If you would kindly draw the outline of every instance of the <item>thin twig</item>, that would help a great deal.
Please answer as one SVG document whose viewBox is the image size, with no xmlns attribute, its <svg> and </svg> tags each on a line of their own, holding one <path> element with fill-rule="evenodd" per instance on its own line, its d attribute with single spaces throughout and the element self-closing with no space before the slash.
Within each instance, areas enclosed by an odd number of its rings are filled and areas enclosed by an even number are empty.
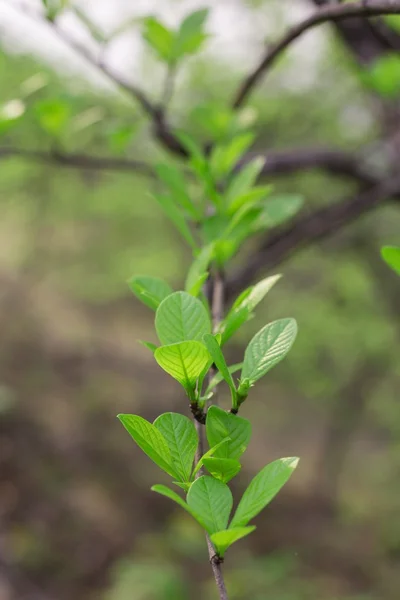
<svg viewBox="0 0 400 600">
<path fill-rule="evenodd" d="M 245 78 L 238 91 L 233 104 L 234 109 L 240 107 L 245 101 L 267 71 L 275 62 L 278 57 L 296 40 L 304 33 L 318 25 L 328 22 L 336 22 L 353 17 L 357 17 L 362 16 L 366 17 L 386 15 L 391 14 L 400 14 L 400 0 L 370 0 L 367 2 L 358 2 L 346 4 L 334 5 L 329 5 L 320 9 L 312 15 L 288 30 L 283 37 L 270 47 L 257 67 Z"/>
<path fill-rule="evenodd" d="M 139 87 L 128 81 L 118 74 L 99 58 L 96 58 L 87 48 L 74 38 L 64 29 L 59 26 L 56 20 L 52 20 L 32 9 L 23 2 L 15 2 L 11 6 L 24 15 L 51 28 L 64 43 L 93 67 L 102 73 L 118 87 L 126 92 L 137 101 L 143 110 L 150 118 L 154 127 L 154 133 L 156 137 L 167 149 L 176 154 L 181 155 L 186 155 L 186 151 L 174 134 L 165 120 L 163 112 L 154 104 L 149 100 L 147 96 Z M 102 56 L 100 50 L 98 55 Z"/>
<path fill-rule="evenodd" d="M 173 65 L 168 68 L 165 79 L 160 110 L 163 115 L 165 115 L 168 109 L 170 103 L 173 96 L 175 84 L 176 72 L 176 66 Z"/>
<path fill-rule="evenodd" d="M 49 151 L 29 149 L 14 147 L 4 147 L 0 149 L 0 160 L 16 157 L 49 164 L 49 163 L 68 168 L 76 168 L 86 170 L 118 171 L 123 172 L 133 173 L 152 178 L 156 177 L 155 173 L 150 165 L 142 161 L 120 157 L 98 157 L 86 154 L 74 153 L 67 153 L 59 151 Z"/>
</svg>

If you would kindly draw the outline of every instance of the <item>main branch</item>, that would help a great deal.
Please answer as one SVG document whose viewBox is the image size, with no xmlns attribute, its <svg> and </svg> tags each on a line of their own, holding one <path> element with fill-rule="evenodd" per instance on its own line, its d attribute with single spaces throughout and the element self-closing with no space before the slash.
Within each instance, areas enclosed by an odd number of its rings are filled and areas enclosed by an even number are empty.
<svg viewBox="0 0 400 600">
<path fill-rule="evenodd" d="M 224 305 L 224 294 L 225 288 L 222 273 L 218 272 L 210 276 L 206 285 L 206 293 L 211 309 L 213 329 L 215 331 L 223 317 Z M 221 566 L 222 560 L 216 555 L 215 550 L 208 534 L 206 534 L 206 538 L 210 563 L 212 567 L 214 577 L 219 594 L 221 600 L 228 600 L 228 596 L 224 580 Z M 204 453 L 204 425 L 195 419 L 195 425 L 199 439 L 199 443 L 196 458 L 196 465 L 199 461 Z M 212 366 L 207 379 L 210 380 L 215 372 Z M 201 471 L 199 471 L 198 476 L 201 476 Z"/>
<path fill-rule="evenodd" d="M 261 61 L 254 71 L 249 74 L 241 85 L 234 100 L 233 107 L 238 108 L 245 102 L 250 94 L 268 70 L 288 47 L 296 40 L 309 30 L 321 24 L 328 22 L 336 22 L 353 17 L 370 17 L 393 14 L 400 14 L 400 0 L 364 0 L 360 2 L 342 4 L 328 5 L 318 10 L 312 15 L 288 30 L 283 37 L 270 47 Z"/>
</svg>

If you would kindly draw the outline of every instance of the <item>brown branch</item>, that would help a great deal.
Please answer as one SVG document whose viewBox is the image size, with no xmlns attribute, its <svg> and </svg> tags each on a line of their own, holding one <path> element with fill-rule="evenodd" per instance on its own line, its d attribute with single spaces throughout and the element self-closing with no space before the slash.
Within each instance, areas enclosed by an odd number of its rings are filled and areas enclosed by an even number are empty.
<svg viewBox="0 0 400 600">
<path fill-rule="evenodd" d="M 245 158 L 239 163 L 238 167 L 240 168 L 255 156 L 265 156 L 265 163 L 260 176 L 278 176 L 299 171 L 312 170 L 322 170 L 329 174 L 342 176 L 354 179 L 367 185 L 372 185 L 377 183 L 377 178 L 363 164 L 363 160 L 354 154 L 338 150 L 326 148 L 303 148 L 299 148 L 272 152 L 268 152 L 264 154 L 256 151 L 247 154 Z"/>
<path fill-rule="evenodd" d="M 368 0 L 366 1 L 336 5 L 329 5 L 320 9 L 314 14 L 289 29 L 284 36 L 269 48 L 266 54 L 254 71 L 249 74 L 241 85 L 234 100 L 233 107 L 237 108 L 241 106 L 267 71 L 290 45 L 310 29 L 327 22 L 338 22 L 349 18 L 362 16 L 367 17 L 394 14 L 400 14 L 400 0 Z"/>
<path fill-rule="evenodd" d="M 154 132 L 156 137 L 167 149 L 176 154 L 184 156 L 188 154 L 179 141 L 174 135 L 171 129 L 167 123 L 164 116 L 164 111 L 150 101 L 146 95 L 141 89 L 118 74 L 105 64 L 101 58 L 96 58 L 86 47 L 69 35 L 69 33 L 59 26 L 56 20 L 49 19 L 37 12 L 33 10 L 22 2 L 15 2 L 13 8 L 17 9 L 21 14 L 26 16 L 51 28 L 62 41 L 71 49 L 85 60 L 86 62 L 99 71 L 118 87 L 126 92 L 138 102 L 142 109 L 150 118 L 153 124 Z"/>
<path fill-rule="evenodd" d="M 400 50 L 400 35 L 382 20 L 378 21 L 377 18 L 373 23 L 369 20 L 362 17 L 357 17 L 344 21 L 337 22 L 335 25 L 340 36 L 358 62 L 364 65 L 369 65 L 387 53 Z M 328 5 L 331 0 L 310 0 L 311 3 L 319 7 Z"/>
<path fill-rule="evenodd" d="M 338 150 L 326 148 L 297 148 L 293 149 L 265 153 L 265 163 L 260 176 L 280 176 L 299 171 L 314 170 L 321 170 L 331 175 L 347 177 L 366 185 L 372 185 L 377 183 L 377 178 L 363 165 L 363 161 L 355 155 Z M 156 176 L 151 165 L 142 161 L 120 157 L 106 156 L 100 157 L 87 154 L 40 150 L 6 146 L 0 149 L 0 161 L 15 157 L 50 164 L 58 165 L 62 167 L 92 170 L 115 171 L 142 175 L 152 178 Z M 264 155 L 259 152 L 251 152 L 237 166 L 238 170 L 255 156 Z"/>
<path fill-rule="evenodd" d="M 88 170 L 118 171 L 138 174 L 153 178 L 155 177 L 155 173 L 150 165 L 141 161 L 119 157 L 100 157 L 84 154 L 74 154 L 57 151 L 32 150 L 14 147 L 5 147 L 0 149 L 0 160 L 8 159 L 17 157 L 47 164 L 51 163 L 63 167 L 76 168 Z"/>
<path fill-rule="evenodd" d="M 311 214 L 299 218 L 289 225 L 280 229 L 271 235 L 266 240 L 248 261 L 246 265 L 234 273 L 228 281 L 228 287 L 229 295 L 235 295 L 252 282 L 259 271 L 276 267 L 298 250 L 329 236 L 351 223 L 359 217 L 373 209 L 381 203 L 389 199 L 400 196 L 400 178 L 397 177 L 374 186 L 367 190 L 362 191 L 354 197 L 317 210 Z"/>
</svg>

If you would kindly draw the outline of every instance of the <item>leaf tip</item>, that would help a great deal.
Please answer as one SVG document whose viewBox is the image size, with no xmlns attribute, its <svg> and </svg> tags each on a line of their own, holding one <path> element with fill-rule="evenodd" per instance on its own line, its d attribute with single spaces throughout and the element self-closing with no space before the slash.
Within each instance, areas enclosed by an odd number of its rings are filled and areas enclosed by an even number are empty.
<svg viewBox="0 0 400 600">
<path fill-rule="evenodd" d="M 284 460 L 289 468 L 290 467 L 293 470 L 297 467 L 300 460 L 300 458 L 298 457 L 289 457 L 285 459 Z"/>
</svg>

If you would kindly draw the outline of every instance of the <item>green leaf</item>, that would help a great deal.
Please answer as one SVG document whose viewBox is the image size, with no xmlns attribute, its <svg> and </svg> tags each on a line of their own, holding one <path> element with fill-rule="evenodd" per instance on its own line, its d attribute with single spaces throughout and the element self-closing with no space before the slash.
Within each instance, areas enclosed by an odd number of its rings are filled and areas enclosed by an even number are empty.
<svg viewBox="0 0 400 600">
<path fill-rule="evenodd" d="M 198 436 L 194 425 L 192 421 L 184 415 L 177 413 L 170 412 L 160 415 L 154 422 L 154 426 L 158 429 L 165 439 L 168 445 L 175 470 L 180 476 L 180 481 L 185 482 L 189 482 L 196 451 L 198 444 Z"/>
<path fill-rule="evenodd" d="M 189 506 L 178 494 L 166 486 L 159 484 L 151 486 L 151 490 L 159 494 L 169 498 L 179 505 L 185 510 L 200 523 L 202 527 L 206 528 L 203 523 L 199 518 L 199 517 Z"/>
<path fill-rule="evenodd" d="M 247 321 L 251 318 L 253 311 L 275 284 L 281 278 L 280 274 L 268 277 L 262 280 L 255 285 L 249 288 L 242 293 L 235 302 L 220 326 L 220 331 L 222 334 L 222 345 Z"/>
<path fill-rule="evenodd" d="M 144 453 L 163 470 L 173 477 L 178 479 L 176 471 L 172 463 L 171 453 L 164 437 L 156 427 L 141 417 L 136 415 L 124 414 L 119 414 L 118 418 L 122 423 L 131 436 Z"/>
<path fill-rule="evenodd" d="M 204 394 L 206 396 L 220 383 L 225 379 L 219 371 L 210 381 Z M 243 363 L 237 363 L 233 365 L 228 367 L 229 374 L 233 374 L 238 371 L 242 369 Z"/>
<path fill-rule="evenodd" d="M 201 292 L 203 287 L 209 276 L 209 272 L 205 272 L 201 274 L 200 274 L 198 278 L 194 283 L 193 285 L 188 291 L 192 296 L 197 297 L 198 297 Z"/>
<path fill-rule="evenodd" d="M 69 0 L 42 0 L 42 3 L 45 9 L 46 18 L 51 21 L 54 21 L 56 18 L 66 6 L 69 2 Z"/>
<path fill-rule="evenodd" d="M 163 194 L 154 194 L 154 197 L 159 203 L 168 217 L 175 226 L 187 243 L 196 251 L 197 249 L 197 245 L 190 229 L 180 209 L 176 204 L 174 200 L 171 196 Z"/>
<path fill-rule="evenodd" d="M 203 465 L 203 461 L 207 458 L 212 457 L 217 450 L 226 444 L 230 441 L 230 438 L 226 438 L 211 448 L 204 454 L 203 455 L 195 467 L 192 474 L 192 479 L 195 479 L 194 478 L 197 473 L 201 468 Z"/>
<path fill-rule="evenodd" d="M 255 224 L 254 229 L 256 230 L 273 228 L 282 224 L 294 216 L 302 207 L 304 200 L 302 196 L 298 195 L 286 195 L 282 196 L 275 196 L 267 200 L 261 213 Z"/>
<path fill-rule="evenodd" d="M 232 529 L 225 530 L 217 532 L 211 535 L 211 540 L 214 546 L 219 557 L 223 558 L 226 551 L 233 543 L 248 535 L 257 528 L 254 526 L 250 526 L 248 527 L 240 527 Z"/>
<path fill-rule="evenodd" d="M 173 50 L 174 56 L 176 60 L 188 54 L 192 54 L 198 51 L 207 37 L 203 30 L 205 22 L 207 18 L 209 10 L 207 9 L 202 9 L 194 12 L 187 16 L 182 22 L 176 36 Z"/>
<path fill-rule="evenodd" d="M 210 158 L 211 170 L 215 177 L 220 178 L 226 177 L 234 168 L 243 154 L 247 151 L 254 141 L 255 137 L 253 133 L 247 132 L 236 136 L 230 141 L 222 145 L 216 145 L 213 150 Z"/>
<path fill-rule="evenodd" d="M 274 497 L 288 480 L 292 474 L 298 463 L 299 459 L 294 457 L 277 459 L 265 467 L 255 476 L 247 488 L 242 497 L 230 525 L 230 529 L 244 526 L 260 512 Z"/>
<path fill-rule="evenodd" d="M 206 273 L 210 263 L 212 261 L 214 253 L 214 244 L 209 244 L 201 249 L 201 250 L 193 262 L 188 272 L 185 283 L 185 290 L 189 293 L 195 296 L 200 292 L 194 295 L 193 290 L 197 291 L 199 282 L 202 278 L 204 282 L 204 276 Z"/>
<path fill-rule="evenodd" d="M 236 459 L 240 457 L 247 447 L 251 437 L 251 425 L 248 420 L 227 412 L 216 406 L 211 406 L 207 412 L 206 427 L 206 437 L 211 448 L 226 438 L 230 438 L 229 444 L 218 449 L 214 456 L 224 458 L 231 458 Z"/>
<path fill-rule="evenodd" d="M 154 344 L 153 343 L 141 340 L 139 340 L 140 343 L 148 349 L 154 354 L 154 353 L 157 348 L 158 347 Z"/>
<path fill-rule="evenodd" d="M 168 296 L 173 293 L 173 291 L 169 284 L 159 278 L 143 276 L 134 276 L 127 282 L 130 288 L 137 298 L 150 308 L 156 311 L 162 300 L 163 300 Z"/>
<path fill-rule="evenodd" d="M 265 158 L 261 157 L 257 157 L 252 160 L 241 169 L 238 174 L 235 175 L 228 187 L 225 197 L 225 202 L 228 207 L 239 197 L 248 192 L 253 186 L 264 166 L 265 162 Z"/>
<path fill-rule="evenodd" d="M 187 213 L 191 217 L 195 220 L 198 220 L 201 216 L 199 212 L 192 202 L 188 193 L 185 178 L 181 170 L 174 165 L 170 164 L 158 164 L 156 167 L 156 171 L 161 180 L 167 185 L 174 198 Z"/>
<path fill-rule="evenodd" d="M 233 500 L 231 492 L 227 485 L 209 476 L 202 476 L 193 482 L 187 496 L 187 502 L 191 510 L 198 515 L 205 528 L 210 535 L 227 527 L 229 517 L 233 504 Z"/>
<path fill-rule="evenodd" d="M 210 334 L 206 334 L 203 336 L 203 340 L 216 366 L 228 385 L 231 391 L 232 400 L 232 404 L 233 408 L 237 408 L 236 393 L 236 387 L 231 374 L 227 366 L 225 359 L 221 350 L 220 346 L 214 336 Z"/>
<path fill-rule="evenodd" d="M 68 103 L 62 100 L 54 99 L 45 99 L 35 104 L 35 113 L 42 128 L 49 134 L 53 136 L 60 136 L 64 131 L 69 120 L 71 111 L 70 106 Z"/>
<path fill-rule="evenodd" d="M 241 465 L 239 461 L 235 459 L 212 457 L 204 458 L 203 463 L 211 475 L 215 478 L 220 480 L 224 483 L 228 483 L 231 479 L 237 475 L 241 468 Z"/>
<path fill-rule="evenodd" d="M 264 186 L 257 186 L 242 194 L 237 196 L 230 204 L 227 210 L 228 214 L 232 215 L 236 213 L 242 206 L 250 204 L 250 205 L 255 206 L 255 205 L 259 206 L 261 202 L 266 200 L 266 199 L 271 193 L 274 187 L 270 185 Z"/>
<path fill-rule="evenodd" d="M 210 360 L 209 354 L 204 345 L 196 341 L 186 341 L 157 348 L 154 353 L 155 358 L 158 364 L 184 387 L 190 399 L 194 400 L 194 392 L 197 380 L 200 376 Z"/>
<path fill-rule="evenodd" d="M 0 106 L 0 135 L 6 133 L 16 125 L 22 118 L 25 113 L 26 107 L 23 101 L 19 99 L 14 99 Z"/>
<path fill-rule="evenodd" d="M 386 246 L 381 249 L 381 255 L 384 260 L 396 273 L 400 275 L 400 247 L 390 246 Z"/>
<path fill-rule="evenodd" d="M 178 342 L 189 340 L 193 340 L 202 341 L 203 335 L 211 332 L 211 324 L 209 316 L 206 309 L 201 301 L 186 292 L 179 291 L 172 294 L 163 300 L 156 312 L 155 325 L 158 336 L 162 344 L 172 344 Z"/>
<path fill-rule="evenodd" d="M 241 375 L 241 379 L 248 379 L 251 385 L 262 377 L 285 357 L 294 343 L 297 333 L 297 325 L 296 320 L 289 318 L 274 321 L 261 329 L 252 339 L 246 349 L 244 359 L 244 363 Z"/>
<path fill-rule="evenodd" d="M 111 127 L 106 133 L 108 142 L 111 150 L 117 154 L 124 154 L 127 150 L 137 132 L 138 128 L 136 124 L 118 124 Z"/>
<path fill-rule="evenodd" d="M 161 60 L 170 64 L 174 61 L 173 48 L 175 41 L 175 33 L 163 25 L 159 20 L 154 17 L 148 17 L 143 20 L 143 30 L 142 34 L 143 38 L 155 52 Z"/>
<path fill-rule="evenodd" d="M 362 74 L 362 79 L 381 95 L 386 98 L 396 98 L 400 93 L 400 58 L 398 54 L 394 52 L 392 53 L 386 53 L 378 59 L 374 61 L 368 71 Z"/>
</svg>

